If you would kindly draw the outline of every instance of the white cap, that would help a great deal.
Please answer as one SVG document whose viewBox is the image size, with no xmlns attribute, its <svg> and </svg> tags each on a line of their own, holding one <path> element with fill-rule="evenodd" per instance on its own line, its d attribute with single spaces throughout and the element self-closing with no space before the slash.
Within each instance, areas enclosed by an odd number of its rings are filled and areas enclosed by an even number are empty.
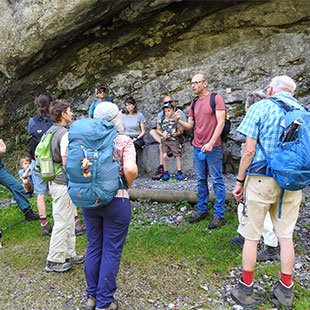
<svg viewBox="0 0 310 310">
<path fill-rule="evenodd" d="M 106 121 L 111 121 L 119 114 L 119 110 L 116 104 L 115 104 L 111 102 L 106 101 L 99 103 L 96 107 L 94 111 L 94 118 L 98 118 L 108 120 Z"/>
</svg>

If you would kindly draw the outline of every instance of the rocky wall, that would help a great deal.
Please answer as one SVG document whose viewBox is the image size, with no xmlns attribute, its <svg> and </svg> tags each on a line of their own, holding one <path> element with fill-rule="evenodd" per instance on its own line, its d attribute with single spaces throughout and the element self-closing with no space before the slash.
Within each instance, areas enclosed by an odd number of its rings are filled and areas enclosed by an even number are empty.
<svg viewBox="0 0 310 310">
<path fill-rule="evenodd" d="M 287 74 L 296 80 L 298 87 L 296 95 L 302 102 L 309 103 L 309 58 L 309 24 L 310 8 L 307 0 L 233 1 L 170 1 L 166 0 L 146 1 L 97 1 L 93 0 L 51 1 L 29 0 L 9 1 L 3 0 L 0 5 L 0 86 L 1 119 L 0 125 L 7 130 L 16 119 L 21 122 L 34 113 L 33 104 L 35 96 L 44 91 L 48 91 L 56 97 L 70 99 L 77 115 L 85 114 L 89 105 L 94 98 L 94 88 L 98 83 L 107 85 L 109 94 L 122 109 L 125 96 L 131 95 L 136 98 L 139 108 L 145 115 L 149 129 L 155 125 L 156 117 L 163 95 L 171 94 L 186 111 L 193 96 L 189 82 L 193 74 L 203 71 L 209 78 L 210 89 L 223 94 L 233 125 L 233 131 L 226 146 L 227 171 L 235 171 L 240 152 L 240 136 L 234 132 L 243 114 L 242 101 L 248 92 L 258 88 L 264 88 L 273 76 Z M 4 134 L 9 138 L 20 133 L 24 126 Z M 13 140 L 25 142 L 24 138 Z M 151 165 L 156 166 L 155 158 Z"/>
</svg>

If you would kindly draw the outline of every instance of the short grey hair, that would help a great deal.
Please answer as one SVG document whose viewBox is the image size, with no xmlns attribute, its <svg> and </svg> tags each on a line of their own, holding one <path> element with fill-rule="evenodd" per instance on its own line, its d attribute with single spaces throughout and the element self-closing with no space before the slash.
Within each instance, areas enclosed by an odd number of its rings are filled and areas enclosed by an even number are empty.
<svg viewBox="0 0 310 310">
<path fill-rule="evenodd" d="M 288 76 L 284 75 L 282 76 L 278 76 L 274 77 L 269 85 L 273 88 L 273 92 L 275 93 L 284 92 L 288 92 L 292 94 L 293 95 L 296 89 L 296 83 Z"/>
<path fill-rule="evenodd" d="M 247 95 L 246 101 L 245 103 L 248 108 L 253 104 L 267 97 L 263 90 L 256 90 Z"/>
</svg>

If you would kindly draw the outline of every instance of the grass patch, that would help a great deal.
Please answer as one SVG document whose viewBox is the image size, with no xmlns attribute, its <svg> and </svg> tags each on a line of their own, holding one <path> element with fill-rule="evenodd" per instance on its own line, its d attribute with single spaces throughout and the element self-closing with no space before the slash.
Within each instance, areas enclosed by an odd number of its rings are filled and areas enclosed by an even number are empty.
<svg viewBox="0 0 310 310">
<path fill-rule="evenodd" d="M 237 220 L 235 212 L 236 206 L 232 204 L 228 206 L 227 217 L 227 223 L 219 229 L 208 231 L 204 230 L 213 215 L 204 221 L 191 225 L 185 222 L 175 226 L 149 222 L 146 215 L 145 221 L 136 222 L 136 218 L 144 212 L 138 204 L 133 203 L 133 218 L 124 249 L 120 272 L 118 277 L 119 293 L 122 299 L 133 303 L 126 308 L 134 310 L 168 309 L 167 305 L 172 301 L 181 300 L 183 305 L 175 309 L 182 310 L 187 310 L 194 306 L 198 309 L 228 309 L 233 307 L 223 299 L 223 293 L 227 283 L 234 284 L 230 277 L 230 272 L 241 265 L 241 251 L 230 244 L 229 239 L 236 234 Z M 50 239 L 41 237 L 39 221 L 25 222 L 23 213 L 12 203 L 9 207 L 0 210 L 0 226 L 4 232 L 4 248 L 0 250 L 0 274 L 2 278 L 12 275 L 12 279 L 4 285 L 0 283 L 0 287 L 4 297 L 0 303 L 0 308 L 7 308 L 12 302 L 10 297 L 14 296 L 14 308 L 41 309 L 80 309 L 84 299 L 85 282 L 83 270 L 83 266 L 79 266 L 69 273 L 61 274 L 47 274 L 43 271 L 47 257 Z M 262 279 L 267 275 L 262 285 L 265 291 L 271 291 L 270 283 L 278 278 L 279 270 L 279 263 L 264 263 L 257 266 L 255 275 L 256 279 Z M 295 280 L 295 309 L 309 309 L 309 291 Z M 84 253 L 87 245 L 86 235 L 77 238 L 77 253 Z M 171 212 L 178 212 L 182 207 L 191 208 L 186 202 L 180 202 L 170 208 Z M 273 306 L 268 303 L 259 305 L 258 309 L 269 309 Z M 0 189 L 0 198 L 5 199 L 11 196 Z M 31 203 L 35 211 L 36 201 L 33 197 Z M 48 218 L 52 218 L 50 206 L 48 208 Z M 168 210 L 160 210 L 161 214 L 167 215 Z M 155 204 L 151 208 L 163 208 Z M 49 198 L 47 205 L 52 205 Z M 144 204 L 152 202 L 144 200 Z"/>
</svg>

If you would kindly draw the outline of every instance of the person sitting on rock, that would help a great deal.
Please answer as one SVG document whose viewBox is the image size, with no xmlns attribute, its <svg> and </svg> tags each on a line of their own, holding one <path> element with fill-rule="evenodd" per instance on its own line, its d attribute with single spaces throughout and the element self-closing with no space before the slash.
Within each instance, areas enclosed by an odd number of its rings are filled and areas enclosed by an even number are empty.
<svg viewBox="0 0 310 310">
<path fill-rule="evenodd" d="M 163 159 L 164 174 L 161 178 L 162 181 L 167 181 L 171 178 L 168 169 L 168 152 L 171 152 L 176 159 L 176 163 L 177 169 L 176 179 L 181 181 L 186 179 L 182 171 L 182 162 L 181 164 L 182 148 L 177 137 L 183 133 L 183 129 L 178 126 L 177 125 L 174 115 L 174 104 L 168 102 L 163 105 L 164 114 L 164 118 L 157 124 L 157 131 L 159 136 L 161 136 L 162 155 Z"/>
<path fill-rule="evenodd" d="M 125 135 L 130 137 L 133 141 L 136 150 L 137 156 L 136 161 L 138 164 L 138 154 L 144 147 L 145 143 L 143 138 L 146 132 L 145 119 L 143 114 L 137 110 L 137 104 L 134 98 L 131 96 L 125 99 L 125 106 L 126 110 L 123 116 L 123 122 L 125 129 Z"/>
<path fill-rule="evenodd" d="M 34 187 L 32 178 L 30 170 L 31 160 L 30 158 L 26 156 L 22 156 L 20 159 L 20 164 L 22 169 L 19 170 L 18 173 L 23 183 L 23 187 L 27 197 L 31 198 L 34 190 Z"/>
<path fill-rule="evenodd" d="M 161 136 L 158 134 L 157 127 L 155 128 L 150 130 L 150 134 L 154 141 L 158 143 L 159 145 L 159 165 L 155 173 L 152 177 L 152 180 L 160 180 L 164 174 L 163 157 L 161 141 Z M 165 96 L 162 102 L 161 101 L 161 106 L 165 104 L 169 103 L 173 104 L 174 108 L 177 105 L 171 96 Z M 163 109 L 161 109 L 157 116 L 157 124 L 161 122 L 164 117 L 164 113 Z M 186 122 L 187 118 L 184 112 L 180 110 L 181 118 L 182 120 Z M 171 157 L 172 155 L 171 153 L 167 153 L 168 157 Z M 183 131 L 183 128 L 179 126 L 181 131 Z"/>
<path fill-rule="evenodd" d="M 0 185 L 2 185 L 11 191 L 18 206 L 23 213 L 24 213 L 26 221 L 36 220 L 40 219 L 38 215 L 34 213 L 30 206 L 30 204 L 27 198 L 22 185 L 4 168 L 4 164 L 3 164 L 0 159 Z M 6 146 L 1 137 L 0 139 L 0 154 L 5 154 L 6 152 Z"/>
<path fill-rule="evenodd" d="M 88 117 L 93 118 L 94 112 L 95 109 L 100 102 L 109 101 L 107 102 L 112 102 L 112 99 L 106 97 L 106 87 L 104 86 L 100 86 L 95 90 L 97 99 L 93 102 L 91 104 L 88 111 Z"/>
</svg>

